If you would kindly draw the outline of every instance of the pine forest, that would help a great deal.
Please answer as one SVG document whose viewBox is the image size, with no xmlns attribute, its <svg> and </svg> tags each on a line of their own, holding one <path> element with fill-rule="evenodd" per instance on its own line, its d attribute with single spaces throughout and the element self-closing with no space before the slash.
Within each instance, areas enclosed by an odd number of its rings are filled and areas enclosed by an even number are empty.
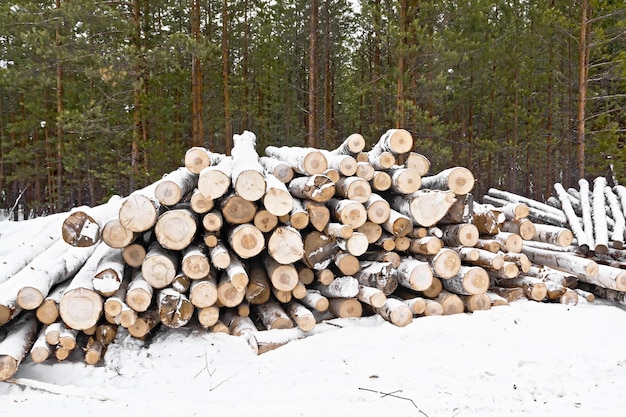
<svg viewBox="0 0 626 417">
<path fill-rule="evenodd" d="M 414 139 L 414 149 L 430 159 L 433 173 L 454 166 L 466 166 L 476 177 L 475 195 L 483 195 L 493 186 L 545 202 L 557 181 L 570 188 L 580 180 L 604 176 L 616 185 L 626 183 L 626 6 L 622 0 L 236 0 L 66 0 L 44 1 L 2 0 L 0 4 L 0 209 L 12 212 L 21 204 L 27 217 L 65 211 L 77 206 L 101 204 L 114 195 L 126 196 L 181 166 L 186 150 L 197 145 L 222 154 L 233 149 L 233 135 L 249 130 L 256 134 L 259 153 L 268 146 L 295 146 L 334 149 L 353 133 L 361 133 L 370 149 L 389 128 L 407 129 Z"/>
</svg>

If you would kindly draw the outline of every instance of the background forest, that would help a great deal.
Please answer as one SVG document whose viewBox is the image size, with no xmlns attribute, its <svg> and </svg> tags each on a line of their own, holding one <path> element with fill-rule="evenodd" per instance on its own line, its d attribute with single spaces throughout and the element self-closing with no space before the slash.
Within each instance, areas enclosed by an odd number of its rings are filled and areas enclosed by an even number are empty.
<svg viewBox="0 0 626 417">
<path fill-rule="evenodd" d="M 477 179 L 474 195 L 483 195 L 489 187 L 497 187 L 542 200 L 550 195 L 554 181 L 570 187 L 580 178 L 604 175 L 623 184 L 626 180 L 626 8 L 622 0 L 377 0 L 79 0 L 34 1 L 0 0 L 0 208 L 10 209 L 20 202 L 31 215 L 66 210 L 76 205 L 97 205 L 113 194 L 126 195 L 180 166 L 186 149 L 202 145 L 214 151 L 229 153 L 233 134 L 247 129 L 256 133 L 259 153 L 268 145 L 314 146 L 331 149 L 352 133 L 361 133 L 371 146 L 389 128 L 404 127 L 416 138 L 415 150 L 430 158 L 433 173 L 454 165 L 469 167 Z"/>
</svg>

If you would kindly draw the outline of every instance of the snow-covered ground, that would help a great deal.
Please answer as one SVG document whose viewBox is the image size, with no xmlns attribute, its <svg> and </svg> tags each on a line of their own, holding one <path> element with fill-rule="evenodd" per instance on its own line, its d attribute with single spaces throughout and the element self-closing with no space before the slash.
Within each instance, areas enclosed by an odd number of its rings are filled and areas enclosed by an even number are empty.
<svg viewBox="0 0 626 417">
<path fill-rule="evenodd" d="M 398 328 L 377 317 L 333 320 L 338 326 L 257 356 L 243 338 L 210 333 L 197 329 L 160 330 L 148 346 L 121 332 L 100 366 L 87 366 L 78 357 L 62 363 L 52 360 L 37 365 L 26 359 L 15 376 L 16 383 L 0 382 L 0 416 L 85 415 L 101 416 L 106 412 L 121 412 L 125 416 L 353 416 L 428 416 L 432 417 L 471 416 L 623 416 L 626 411 L 626 361 L 625 308 L 600 300 L 590 304 L 582 300 L 577 306 L 519 301 L 507 306 L 469 314 L 417 318 L 408 327 Z"/>
</svg>

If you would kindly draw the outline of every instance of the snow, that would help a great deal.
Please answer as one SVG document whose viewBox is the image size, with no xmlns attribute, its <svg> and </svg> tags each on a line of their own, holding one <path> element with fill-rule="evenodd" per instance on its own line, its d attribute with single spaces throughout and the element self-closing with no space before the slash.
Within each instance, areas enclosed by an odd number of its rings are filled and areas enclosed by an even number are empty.
<svg viewBox="0 0 626 417">
<path fill-rule="evenodd" d="M 180 416 L 210 415 L 231 416 L 382 416 L 534 416 L 615 416 L 624 414 L 623 387 L 626 383 L 626 353 L 623 330 L 626 310 L 607 301 L 585 302 L 582 298 L 578 306 L 522 301 L 476 313 L 416 318 L 410 325 L 400 328 L 386 322 L 378 316 L 356 319 L 334 319 L 331 325 L 317 325 L 312 335 L 257 356 L 242 337 L 215 334 L 190 326 L 174 330 L 161 327 L 149 343 L 140 342 L 121 330 L 99 366 L 84 365 L 78 352 L 64 363 L 51 359 L 39 365 L 25 359 L 15 376 L 15 383 L 0 383 L 0 415 L 39 416 L 51 410 L 63 410 L 71 415 L 88 410 L 91 415 L 101 415 L 112 410 L 123 411 L 124 415 L 143 416 L 173 414 Z"/>
</svg>

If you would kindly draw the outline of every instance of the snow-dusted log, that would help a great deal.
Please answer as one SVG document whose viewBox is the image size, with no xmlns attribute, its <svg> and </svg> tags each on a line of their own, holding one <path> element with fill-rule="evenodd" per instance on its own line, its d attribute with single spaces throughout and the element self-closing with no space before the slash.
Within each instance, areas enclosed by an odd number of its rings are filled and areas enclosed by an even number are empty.
<svg viewBox="0 0 626 417">
<path fill-rule="evenodd" d="M 379 192 L 388 191 L 391 187 L 392 181 L 391 177 L 387 172 L 383 171 L 374 171 L 372 175 L 371 179 L 369 179 L 372 189 Z M 363 163 L 366 164 L 371 167 L 370 163 Z M 363 178 L 366 178 L 362 175 L 357 175 Z M 371 170 L 374 170 L 373 166 Z M 359 172 L 357 169 L 357 174 Z"/>
<path fill-rule="evenodd" d="M 347 177 L 355 175 L 357 168 L 357 161 L 353 156 L 349 155 L 337 155 L 327 151 L 322 151 L 327 159 L 329 169 L 336 170 L 340 176 Z"/>
<path fill-rule="evenodd" d="M 285 184 L 289 183 L 293 179 L 294 175 L 294 171 L 292 167 L 287 163 L 278 159 L 270 157 L 264 156 L 259 156 L 259 162 L 264 169 L 266 173 L 274 175 L 278 180 Z"/>
<path fill-rule="evenodd" d="M 433 279 L 433 274 L 429 263 L 425 261 L 415 259 L 411 257 L 403 257 L 397 268 L 397 280 L 400 285 L 415 291 L 423 291 L 428 289 L 432 285 Z"/>
<path fill-rule="evenodd" d="M 93 277 L 93 288 L 100 294 L 105 297 L 108 297 L 114 294 L 119 288 L 124 278 L 125 272 L 125 264 L 122 255 L 122 249 L 111 248 L 101 257 Z"/>
<path fill-rule="evenodd" d="M 547 295 L 547 288 L 545 283 L 542 279 L 525 275 L 521 275 L 512 279 L 502 279 L 497 281 L 497 285 L 507 288 L 521 288 L 525 296 L 531 300 L 542 301 Z"/>
<path fill-rule="evenodd" d="M 144 279 L 154 288 L 159 289 L 167 287 L 174 279 L 179 266 L 179 252 L 173 251 L 164 248 L 157 242 L 153 242 L 148 249 L 147 253 L 141 268 Z"/>
<path fill-rule="evenodd" d="M 273 259 L 282 264 L 291 264 L 301 259 L 304 254 L 304 245 L 302 237 L 298 230 L 289 226 L 279 226 L 272 231 L 267 241 L 267 247 L 268 253 Z"/>
<path fill-rule="evenodd" d="M 548 250 L 544 250 L 527 246 L 524 246 L 522 250 L 534 264 L 545 265 L 561 271 L 567 272 L 580 278 L 587 278 L 597 276 L 599 270 L 598 265 L 594 260 L 580 257 L 567 253 L 552 252 Z"/>
<path fill-rule="evenodd" d="M 367 220 L 367 212 L 363 204 L 354 200 L 331 198 L 327 204 L 330 210 L 331 217 L 343 224 L 349 225 L 354 229 L 356 229 L 364 224 Z"/>
<path fill-rule="evenodd" d="M 107 245 L 113 248 L 123 248 L 127 246 L 135 240 L 139 233 L 128 230 L 122 225 L 118 218 L 114 218 L 107 222 L 102 229 L 101 238 Z"/>
<path fill-rule="evenodd" d="M 478 266 L 471 266 L 461 265 L 459 272 L 454 276 L 450 278 L 442 280 L 443 287 L 450 292 L 460 295 L 469 295 L 482 294 L 486 292 L 490 284 L 489 276 L 485 270 Z"/>
<path fill-rule="evenodd" d="M 323 153 L 318 150 L 313 148 L 291 147 L 284 146 L 282 147 L 268 146 L 265 150 L 266 155 L 276 158 L 287 163 L 297 172 L 304 175 L 313 175 L 323 173 L 328 167 L 328 163 Z"/>
<path fill-rule="evenodd" d="M 211 266 L 207 254 L 208 249 L 203 245 L 193 244 L 182 250 L 181 268 L 183 273 L 192 280 L 206 278 L 211 270 Z"/>
<path fill-rule="evenodd" d="M 150 186 L 134 192 L 125 199 L 119 208 L 118 216 L 121 223 L 126 229 L 136 232 L 143 232 L 149 230 L 155 225 L 160 214 L 164 210 L 154 194 L 155 189 L 159 182 L 159 180 Z"/>
<path fill-rule="evenodd" d="M 231 176 L 233 171 L 234 165 L 232 157 L 225 157 L 216 165 L 208 166 L 202 169 L 197 180 L 197 186 L 200 192 L 205 198 L 214 200 L 221 197 L 227 193 L 231 186 Z"/>
<path fill-rule="evenodd" d="M 412 219 L 408 216 L 390 207 L 388 218 L 381 225 L 383 228 L 385 230 L 395 237 L 403 237 L 410 233 L 413 228 L 413 224 Z"/>
<path fill-rule="evenodd" d="M 51 346 L 47 342 L 45 338 L 45 333 L 46 325 L 40 331 L 30 350 L 30 356 L 31 360 L 35 363 L 40 363 L 45 361 L 51 355 L 52 351 Z"/>
<path fill-rule="evenodd" d="M 44 324 L 50 324 L 56 321 L 59 316 L 59 304 L 62 296 L 71 281 L 66 279 L 66 281 L 55 286 L 39 306 L 36 310 L 36 316 L 39 321 Z"/>
<path fill-rule="evenodd" d="M 256 311 L 265 328 L 269 330 L 276 329 L 288 329 L 294 327 L 294 323 L 293 322 L 279 303 L 275 301 L 271 301 L 263 304 L 256 305 Z"/>
<path fill-rule="evenodd" d="M 479 232 L 477 227 L 471 223 L 462 223 L 460 224 L 441 225 L 441 229 L 443 232 L 442 240 L 446 246 L 464 246 L 471 247 L 475 245 L 479 238 Z"/>
<path fill-rule="evenodd" d="M 424 177 L 421 178 L 421 188 L 425 189 L 440 190 L 449 190 L 458 195 L 464 195 L 468 193 L 473 189 L 475 180 L 471 171 L 464 167 L 453 167 L 442 171 L 436 175 Z"/>
<path fill-rule="evenodd" d="M 619 249 L 623 246 L 626 226 L 625 219 L 617 197 L 613 192 L 610 187 L 606 186 L 604 191 L 607 202 L 611 210 L 612 217 L 615 222 L 611 235 L 611 243 L 613 248 Z"/>
<path fill-rule="evenodd" d="M 390 294 L 398 287 L 398 277 L 397 272 L 391 263 L 385 262 L 376 262 L 364 261 L 360 263 L 360 269 L 352 276 L 357 280 L 359 284 L 375 288 L 381 291 L 386 295 Z"/>
<path fill-rule="evenodd" d="M 479 233 L 493 235 L 498 233 L 502 224 L 503 224 L 506 219 L 505 215 L 502 212 L 501 208 L 497 208 L 489 204 L 481 204 L 474 202 L 472 206 L 472 222 L 478 229 Z"/>
<path fill-rule="evenodd" d="M 338 155 L 355 155 L 364 150 L 366 144 L 365 140 L 361 134 L 355 133 L 349 136 L 335 149 L 330 151 L 331 154 Z"/>
<path fill-rule="evenodd" d="M 259 156 L 255 148 L 256 144 L 256 135 L 249 131 L 245 131 L 241 134 L 233 134 L 233 147 L 231 151 L 234 165 L 231 175 L 232 186 L 237 194 L 249 201 L 256 201 L 262 198 L 266 190 L 266 186 L 264 174 L 264 170 L 258 160 Z"/>
<path fill-rule="evenodd" d="M 392 152 L 386 151 L 381 151 L 377 153 L 370 151 L 367 154 L 367 162 L 376 170 L 386 171 L 397 164 L 396 158 Z"/>
<path fill-rule="evenodd" d="M 329 285 L 317 284 L 316 288 L 323 296 L 331 298 L 349 298 L 356 297 L 359 291 L 359 283 L 357 279 L 351 276 L 343 276 L 341 277 L 336 277 Z"/>
<path fill-rule="evenodd" d="M 513 220 L 508 220 L 502 223 L 500 230 L 504 232 L 514 233 L 520 236 L 524 240 L 528 240 L 532 239 L 535 235 L 536 229 L 535 225 L 530 219 L 524 218 L 525 219 Z"/>
<path fill-rule="evenodd" d="M 185 325 L 190 320 L 193 315 L 194 307 L 185 295 L 178 292 L 171 288 L 166 288 L 159 291 L 157 298 L 157 305 L 160 322 L 170 328 L 178 328 Z"/>
<path fill-rule="evenodd" d="M 206 167 L 216 165 L 223 159 L 225 158 L 225 155 L 212 152 L 202 147 L 192 147 L 187 150 L 184 157 L 184 164 L 187 169 L 193 173 L 198 174 Z"/>
<path fill-rule="evenodd" d="M 383 306 L 373 310 L 386 320 L 399 327 L 403 327 L 411 323 L 413 319 L 413 312 L 410 307 L 398 299 L 392 298 L 388 298 Z"/>
<path fill-rule="evenodd" d="M 294 178 L 288 185 L 289 192 L 296 198 L 307 199 L 317 202 L 326 202 L 334 196 L 335 192 L 335 183 L 327 176 L 323 174 L 312 174 L 314 175 Z"/>
<path fill-rule="evenodd" d="M 64 240 L 70 245 L 82 247 L 91 246 L 100 241 L 102 229 L 108 221 L 118 216 L 118 212 L 122 204 L 126 200 L 117 195 L 110 198 L 108 202 L 92 208 L 86 207 L 76 208 L 69 213 L 61 225 L 61 234 Z M 149 186 L 139 192 L 153 192 L 154 186 Z"/>
<path fill-rule="evenodd" d="M 412 253 L 424 255 L 434 255 L 442 249 L 443 245 L 443 241 L 435 236 L 426 236 L 422 238 L 411 239 L 410 244 L 408 251 Z"/>
<path fill-rule="evenodd" d="M 370 184 L 365 180 L 361 178 L 353 176 L 348 177 L 341 177 L 335 184 L 336 195 L 361 203 L 365 203 L 371 196 L 372 192 Z"/>
<path fill-rule="evenodd" d="M 531 240 L 539 242 L 543 242 L 562 247 L 566 247 L 572 244 L 574 235 L 570 229 L 544 224 L 535 224 L 536 233 Z M 585 236 L 581 229 L 582 235 L 580 236 Z"/>
<path fill-rule="evenodd" d="M 561 203 L 561 206 L 568 220 L 569 225 L 572 232 L 576 237 L 578 245 L 581 249 L 581 252 L 586 253 L 593 247 L 593 233 L 587 233 L 587 230 L 581 225 L 578 217 L 574 211 L 569 199 L 568 194 L 560 183 L 555 183 L 554 188 Z M 535 240 L 539 239 L 543 235 L 539 234 L 532 239 Z M 547 238 L 549 234 L 544 233 L 543 236 Z M 587 203 L 587 209 L 590 207 Z M 591 224 L 589 224 L 590 229 L 591 231 Z M 585 209 L 583 209 L 583 213 L 585 213 Z"/>
<path fill-rule="evenodd" d="M 296 325 L 302 330 L 306 332 L 311 331 L 315 327 L 316 321 L 314 316 L 312 312 L 306 307 L 300 303 L 296 301 L 291 301 L 284 306 L 286 312 Z"/>
<path fill-rule="evenodd" d="M 208 212 L 215 207 L 215 202 L 213 199 L 207 198 L 200 192 L 198 188 L 196 188 L 192 191 L 189 203 L 190 207 L 195 213 L 200 214 L 204 214 Z"/>
<path fill-rule="evenodd" d="M 266 174 L 266 181 L 267 187 L 265 195 L 263 197 L 263 206 L 271 213 L 277 216 L 281 216 L 289 214 L 293 208 L 294 204 L 294 197 L 289 192 L 287 186 L 272 174 Z"/>
<path fill-rule="evenodd" d="M 445 279 L 451 278 L 460 272 L 461 260 L 459 254 L 453 250 L 445 247 L 436 254 L 432 256 L 426 255 L 415 255 L 415 258 L 429 263 L 432 269 L 434 276 Z"/>
<path fill-rule="evenodd" d="M 419 190 L 422 184 L 421 177 L 415 169 L 398 166 L 393 166 L 388 171 L 391 177 L 391 190 L 399 194 L 411 194 Z"/>
<path fill-rule="evenodd" d="M 198 227 L 198 222 L 197 215 L 191 210 L 187 208 L 180 208 L 167 211 L 159 216 L 154 229 L 155 237 L 164 248 L 172 250 L 181 250 L 187 247 L 195 237 Z"/>
<path fill-rule="evenodd" d="M 383 152 L 390 152 L 395 155 L 402 154 L 409 152 L 413 146 L 413 139 L 410 133 L 404 129 L 389 129 L 381 136 L 370 152 L 370 154 L 377 155 Z"/>
<path fill-rule="evenodd" d="M 594 251 L 598 254 L 605 254 L 608 249 L 608 229 L 606 215 L 606 210 L 605 195 L 604 191 L 606 186 L 606 179 L 603 177 L 598 177 L 594 179 L 593 193 L 592 212 L 594 236 L 595 236 L 595 246 Z"/>
<path fill-rule="evenodd" d="M 413 194 L 394 197 L 391 202 L 391 207 L 403 214 L 410 217 L 416 225 L 427 227 L 433 226 L 444 216 L 456 200 L 455 194 L 451 191 L 433 190 L 419 190 Z"/>
<path fill-rule="evenodd" d="M 582 224 L 586 237 L 586 242 L 588 245 L 590 251 L 595 251 L 595 240 L 593 227 L 593 223 L 590 193 L 590 187 L 589 182 L 585 179 L 579 179 L 579 194 L 582 213 Z"/>
<path fill-rule="evenodd" d="M 459 295 L 449 292 L 443 289 L 435 299 L 441 305 L 442 309 L 442 314 L 445 315 L 459 314 L 464 312 L 464 305 Z"/>
<path fill-rule="evenodd" d="M 189 300 L 195 307 L 202 308 L 210 307 L 216 303 L 218 299 L 217 286 L 217 279 L 215 273 L 211 273 L 210 275 L 202 279 L 192 281 L 190 285 L 189 294 Z"/>
<path fill-rule="evenodd" d="M 464 305 L 465 311 L 469 312 L 473 312 L 483 310 L 489 310 L 492 305 L 492 299 L 485 292 L 480 294 L 468 295 L 459 295 Z M 507 301 L 502 298 L 502 300 Z"/>
<path fill-rule="evenodd" d="M 12 377 L 16 372 L 19 366 L 28 353 L 37 335 L 37 322 L 34 313 L 27 312 L 23 314 L 9 326 L 6 338 L 0 344 L 0 381 L 4 381 Z"/>
<path fill-rule="evenodd" d="M 160 204 L 167 206 L 172 206 L 182 201 L 184 197 L 190 194 L 194 189 L 196 187 L 198 176 L 185 167 L 180 167 L 176 170 L 171 172 L 162 178 L 155 187 L 154 194 Z"/>
<path fill-rule="evenodd" d="M 153 288 L 144 278 L 141 270 L 136 270 L 131 274 L 131 278 L 127 290 L 125 300 L 129 307 L 138 312 L 143 312 L 148 309 L 152 301 L 154 291 Z"/>
<path fill-rule="evenodd" d="M 626 291 L 626 270 L 611 266 L 598 264 L 598 272 L 596 276 L 577 275 L 577 280 L 598 285 L 605 288 L 618 291 Z"/>
</svg>

